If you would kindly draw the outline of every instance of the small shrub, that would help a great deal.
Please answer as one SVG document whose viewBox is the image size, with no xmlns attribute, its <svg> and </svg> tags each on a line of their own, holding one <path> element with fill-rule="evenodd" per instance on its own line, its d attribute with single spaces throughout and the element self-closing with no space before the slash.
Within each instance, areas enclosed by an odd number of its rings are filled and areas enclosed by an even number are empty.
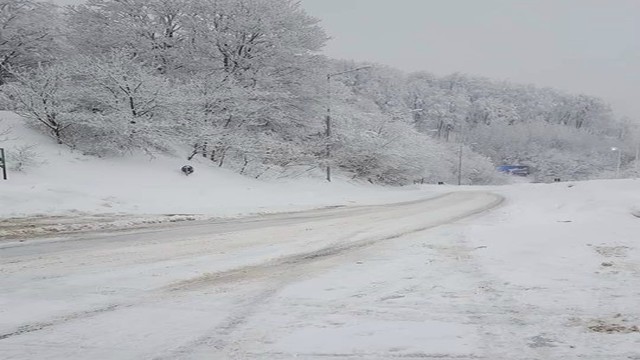
<svg viewBox="0 0 640 360">
<path fill-rule="evenodd" d="M 9 170 L 18 172 L 22 172 L 40 165 L 43 164 L 43 161 L 39 160 L 40 154 L 35 151 L 36 145 L 24 145 L 13 148 L 7 151 L 7 159 L 6 159 Z"/>
</svg>

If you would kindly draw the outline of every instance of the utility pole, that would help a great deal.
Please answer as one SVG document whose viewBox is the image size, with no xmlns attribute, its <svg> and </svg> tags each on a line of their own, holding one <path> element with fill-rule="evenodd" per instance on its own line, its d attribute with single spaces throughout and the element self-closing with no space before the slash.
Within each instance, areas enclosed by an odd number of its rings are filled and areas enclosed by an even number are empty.
<svg viewBox="0 0 640 360">
<path fill-rule="evenodd" d="M 622 152 L 620 148 L 616 147 L 612 147 L 610 151 L 617 152 L 616 170 L 615 177 L 616 179 L 619 178 L 620 173 L 622 156 Z"/>
<path fill-rule="evenodd" d="M 638 169 L 639 163 L 638 165 L 640 154 L 640 142 L 639 145 L 638 143 L 636 147 L 635 164 L 634 162 L 635 170 L 635 176 L 637 179 L 638 175 Z"/>
<path fill-rule="evenodd" d="M 331 150 L 331 78 L 332 74 L 327 74 L 327 87 L 328 91 L 327 98 L 327 111 L 325 125 L 326 150 L 326 159 L 327 163 L 326 172 L 326 180 L 331 183 L 331 168 L 330 164 Z"/>
<path fill-rule="evenodd" d="M 622 156 L 622 152 L 619 148 L 618 150 L 617 166 L 616 169 L 616 178 L 619 178 L 620 176 L 621 162 Z"/>
<path fill-rule="evenodd" d="M 327 110 L 325 122 L 326 153 L 326 159 L 327 163 L 326 168 L 326 180 L 331 183 L 331 166 L 330 161 L 332 149 L 331 146 L 332 127 L 331 110 L 331 81 L 332 77 L 339 75 L 371 68 L 373 66 L 365 66 L 340 72 L 327 74 Z"/>
<path fill-rule="evenodd" d="M 459 186 L 462 184 L 462 179 L 463 157 L 463 153 L 465 144 L 467 141 L 467 137 L 468 133 L 465 122 L 463 122 L 460 127 L 460 137 L 458 166 L 458 171 L 457 173 L 458 177 L 457 182 Z M 471 142 L 465 145 L 472 146 L 478 144 L 475 142 Z"/>
<path fill-rule="evenodd" d="M 456 183 L 460 186 L 461 185 L 462 173 L 462 168 L 463 150 L 463 142 L 460 143 L 459 152 L 458 173 L 458 183 Z"/>
<path fill-rule="evenodd" d="M 467 130 L 463 119 L 460 125 L 459 155 L 458 168 L 458 180 L 457 185 L 460 186 L 462 181 L 462 172 L 463 152 L 464 144 L 466 140 L 466 135 L 467 137 L 466 130 Z M 447 132 L 447 138 L 448 136 L 448 130 Z"/>
</svg>

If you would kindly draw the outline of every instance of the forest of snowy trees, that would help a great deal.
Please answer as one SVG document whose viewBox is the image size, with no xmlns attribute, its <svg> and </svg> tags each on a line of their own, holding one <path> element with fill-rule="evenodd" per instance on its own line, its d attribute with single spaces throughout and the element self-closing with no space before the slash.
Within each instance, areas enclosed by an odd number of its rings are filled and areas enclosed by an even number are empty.
<svg viewBox="0 0 640 360">
<path fill-rule="evenodd" d="M 294 0 L 88 0 L 85 5 L 61 8 L 48 3 L 29 0 L 0 0 L 0 108 L 15 111 L 64 145 L 95 156 L 121 156 L 140 151 L 150 154 L 169 153 L 186 158 L 205 157 L 216 165 L 253 177 L 292 176 L 305 172 L 319 174 L 328 165 L 343 175 L 375 183 L 399 185 L 419 181 L 456 183 L 460 154 L 464 162 L 462 183 L 485 184 L 503 181 L 494 168 L 505 163 L 530 165 L 536 178 L 544 182 L 551 178 L 582 179 L 616 176 L 616 155 L 610 150 L 614 146 L 622 150 L 622 175 L 631 174 L 637 165 L 638 130 L 631 121 L 617 118 L 607 104 L 598 98 L 456 74 L 440 77 L 424 72 L 409 74 L 384 66 L 329 59 L 319 54 L 328 39 L 317 20 L 307 15 Z M 324 116 L 330 103 L 333 123 L 331 135 L 326 134 Z M 326 75 L 366 66 L 363 70 L 332 76 L 329 83 Z"/>
</svg>

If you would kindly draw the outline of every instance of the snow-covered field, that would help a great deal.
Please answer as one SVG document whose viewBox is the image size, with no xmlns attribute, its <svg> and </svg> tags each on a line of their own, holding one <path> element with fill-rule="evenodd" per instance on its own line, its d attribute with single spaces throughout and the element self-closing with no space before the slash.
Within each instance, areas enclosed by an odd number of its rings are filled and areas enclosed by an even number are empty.
<svg viewBox="0 0 640 360">
<path fill-rule="evenodd" d="M 142 159 L 94 161 L 60 149 L 47 157 L 49 163 L 24 174 L 10 174 L 12 180 L 0 186 L 2 216 L 24 216 L 13 220 L 13 234 L 0 243 L 0 359 L 508 359 L 640 359 L 640 181 L 630 180 L 478 187 L 427 186 L 394 191 L 345 183 L 325 184 L 308 180 L 286 183 L 252 181 L 198 164 L 196 176 L 187 178 L 175 171 L 183 162 L 163 158 L 142 166 Z M 129 212 L 149 221 L 160 214 L 201 214 L 216 217 L 331 207 L 303 212 L 171 223 L 121 231 L 108 231 L 96 224 L 102 215 L 130 225 Z M 88 223 L 88 228 L 104 230 L 37 238 L 17 231 L 41 220 L 54 227 L 56 220 L 51 215 L 61 216 L 72 224 Z M 121 177 L 128 165 L 137 176 Z M 41 140 L 48 153 L 58 148 Z M 414 200 L 394 205 L 365 205 Z M 62 231 L 77 229 L 61 222 Z M 107 169 L 120 176 L 107 177 Z"/>
</svg>

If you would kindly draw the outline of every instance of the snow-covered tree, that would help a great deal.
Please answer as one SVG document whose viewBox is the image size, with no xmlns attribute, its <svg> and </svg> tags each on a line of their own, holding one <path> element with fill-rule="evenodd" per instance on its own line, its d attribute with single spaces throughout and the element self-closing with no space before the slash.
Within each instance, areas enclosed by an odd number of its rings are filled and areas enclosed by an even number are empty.
<svg viewBox="0 0 640 360">
<path fill-rule="evenodd" d="M 210 65 L 234 76 L 241 81 L 258 82 L 262 76 L 276 79 L 296 74 L 304 59 L 321 49 L 327 37 L 317 24 L 317 20 L 305 14 L 298 2 L 290 0 L 227 0 L 211 1 L 197 0 L 192 3 L 193 14 L 189 28 L 193 38 L 192 43 L 196 54 L 207 55 L 213 61 Z"/>
<path fill-rule="evenodd" d="M 460 147 L 465 165 L 460 176 L 463 183 L 499 182 L 494 165 L 521 163 L 532 167 L 540 177 L 589 178 L 611 170 L 611 145 L 620 148 L 623 170 L 631 166 L 639 139 L 630 122 L 616 121 L 609 106 L 598 98 L 459 74 L 440 77 L 424 72 L 409 74 L 384 66 L 326 59 L 318 54 L 327 39 L 317 20 L 306 14 L 296 0 L 92 0 L 67 8 L 61 23 L 54 6 L 32 0 L 0 0 L 0 84 L 2 88 L 1 106 L 18 109 L 30 121 L 44 126 L 60 141 L 89 153 L 102 155 L 142 150 L 149 152 L 177 150 L 188 157 L 204 156 L 214 164 L 256 177 L 331 166 L 358 179 L 387 184 L 404 184 L 414 182 L 457 182 Z M 330 137 L 324 132 L 326 106 L 331 107 L 334 130 Z M 328 85 L 327 76 L 367 65 L 368 69 L 332 76 Z"/>
<path fill-rule="evenodd" d="M 69 66 L 69 71 L 73 77 L 74 107 L 67 115 L 74 123 L 75 133 L 79 141 L 96 146 L 95 152 L 110 151 L 127 151 L 135 149 L 143 149 L 147 151 L 169 149 L 182 133 L 190 127 L 189 121 L 182 116 L 186 100 L 175 92 L 169 80 L 153 71 L 137 58 L 121 51 L 103 57 L 83 58 Z M 89 136 L 83 136 L 82 132 L 86 132 Z M 96 137 L 105 141 L 95 141 Z"/>
<path fill-rule="evenodd" d="M 8 68 L 15 80 L 17 80 L 0 88 L 3 93 L 16 104 L 18 114 L 31 121 L 45 127 L 56 139 L 59 143 L 63 143 L 63 133 L 71 124 L 63 119 L 63 114 L 72 107 L 66 85 L 70 75 L 62 65 L 55 65 L 47 67 L 41 67 L 31 70 L 16 70 Z"/>
<path fill-rule="evenodd" d="M 28 0 L 0 0 L 0 86 L 11 79 L 14 71 L 19 70 L 23 71 L 43 66 L 51 62 L 60 55 L 59 24 L 59 17 L 55 7 L 51 4 Z"/>
<path fill-rule="evenodd" d="M 147 65 L 162 73 L 171 72 L 182 67 L 189 59 L 185 49 L 190 42 L 189 35 L 184 28 L 190 8 L 190 1 L 180 0 L 129 0 L 125 1 L 107 0 L 88 0 L 87 2 L 69 9 L 68 14 L 68 36 L 71 42 L 80 53 L 89 56 L 106 56 L 116 51 L 139 59 Z"/>
</svg>

